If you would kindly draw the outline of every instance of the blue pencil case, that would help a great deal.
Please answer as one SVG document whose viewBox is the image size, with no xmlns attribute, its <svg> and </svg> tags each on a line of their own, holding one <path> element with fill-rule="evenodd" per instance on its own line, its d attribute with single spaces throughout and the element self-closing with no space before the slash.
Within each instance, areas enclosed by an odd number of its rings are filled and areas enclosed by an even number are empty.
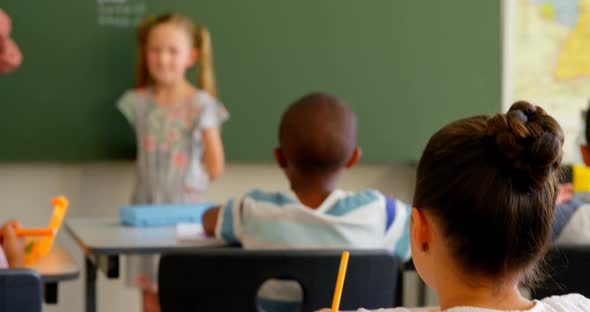
<svg viewBox="0 0 590 312">
<path fill-rule="evenodd" d="M 180 223 L 201 223 L 202 216 L 206 210 L 217 205 L 213 203 L 205 202 L 201 203 L 187 203 L 165 204 L 153 204 L 131 205 L 120 208 L 120 220 L 122 224 L 131 226 L 142 227 L 165 226 L 171 226 Z"/>
</svg>

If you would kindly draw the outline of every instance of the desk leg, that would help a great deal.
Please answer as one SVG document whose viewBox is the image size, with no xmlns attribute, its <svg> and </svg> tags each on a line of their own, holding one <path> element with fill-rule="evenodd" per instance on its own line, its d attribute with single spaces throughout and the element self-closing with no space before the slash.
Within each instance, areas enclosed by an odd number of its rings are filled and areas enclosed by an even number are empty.
<svg viewBox="0 0 590 312">
<path fill-rule="evenodd" d="M 399 270 L 396 284 L 396 288 L 395 299 L 393 305 L 393 307 L 401 307 L 405 305 L 403 305 L 404 287 L 404 272 L 403 270 Z"/>
<path fill-rule="evenodd" d="M 57 304 L 58 300 L 58 283 L 56 282 L 52 282 L 50 283 L 44 283 L 44 297 L 45 303 L 50 304 Z"/>
<path fill-rule="evenodd" d="M 86 276 L 85 280 L 86 296 L 86 312 L 96 312 L 96 280 L 97 278 L 96 267 L 88 255 L 85 258 L 85 266 Z"/>
<path fill-rule="evenodd" d="M 427 288 L 425 283 L 419 276 L 418 287 L 418 306 L 420 307 L 424 307 L 426 306 L 426 302 Z"/>
<path fill-rule="evenodd" d="M 119 256 L 109 256 L 108 259 L 108 266 L 109 268 L 107 276 L 110 279 L 114 279 L 119 278 L 120 273 L 118 272 L 120 271 L 119 266 L 120 268 L 119 260 Z"/>
<path fill-rule="evenodd" d="M 96 256 L 96 265 L 97 269 L 103 272 L 107 278 L 112 279 L 119 278 L 119 255 L 110 255 L 108 256 Z"/>
</svg>

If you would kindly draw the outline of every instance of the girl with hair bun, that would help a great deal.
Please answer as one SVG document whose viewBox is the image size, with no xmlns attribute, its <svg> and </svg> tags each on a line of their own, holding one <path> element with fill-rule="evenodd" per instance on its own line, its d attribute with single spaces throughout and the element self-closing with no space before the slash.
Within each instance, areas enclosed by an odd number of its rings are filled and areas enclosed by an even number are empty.
<svg viewBox="0 0 590 312">
<path fill-rule="evenodd" d="M 556 173 L 561 161 L 564 135 L 558 123 L 541 108 L 526 102 L 516 102 L 507 113 L 493 116 L 477 116 L 456 121 L 444 127 L 431 137 L 420 159 L 412 211 L 410 235 L 413 261 L 422 279 L 437 292 L 441 310 L 451 312 L 535 311 L 572 312 L 590 311 L 590 300 L 578 294 L 551 297 L 540 300 L 529 300 L 520 294 L 519 285 L 535 282 L 539 277 L 537 267 L 547 251 L 556 196 Z M 382 311 L 398 312 L 407 311 L 404 307 Z"/>
</svg>

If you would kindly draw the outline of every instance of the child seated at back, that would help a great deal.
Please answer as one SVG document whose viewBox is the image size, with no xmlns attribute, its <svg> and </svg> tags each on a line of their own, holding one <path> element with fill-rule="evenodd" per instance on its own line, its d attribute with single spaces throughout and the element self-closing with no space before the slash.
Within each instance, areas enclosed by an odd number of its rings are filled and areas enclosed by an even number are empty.
<svg viewBox="0 0 590 312">
<path fill-rule="evenodd" d="M 387 249 L 402 260 L 408 260 L 410 255 L 408 226 L 410 206 L 400 201 L 384 195 L 378 191 L 369 189 L 357 192 L 347 192 L 337 188 L 340 177 L 344 170 L 356 164 L 361 153 L 356 141 L 357 131 L 357 121 L 355 113 L 337 97 L 321 93 L 314 93 L 299 99 L 284 112 L 279 129 L 279 147 L 274 150 L 275 160 L 289 181 L 292 193 L 254 190 L 242 196 L 229 200 L 225 206 L 208 210 L 203 217 L 203 226 L 208 235 L 214 235 L 230 243 L 240 243 L 245 249 L 307 249 L 344 248 Z M 301 295 L 286 282 L 271 281 L 259 292 L 261 306 L 278 298 L 293 302 L 301 301 Z"/>
<path fill-rule="evenodd" d="M 559 186 L 557 204 L 553 220 L 552 231 L 552 241 L 557 245 L 563 245 L 590 244 L 590 190 L 574 192 L 574 188 L 570 180 Z M 590 150 L 588 146 L 590 142 L 590 115 L 587 110 L 585 117 L 586 121 L 584 130 L 585 138 L 588 143 L 580 145 L 580 150 L 585 166 L 574 165 L 578 167 L 571 169 L 574 171 L 579 170 L 588 171 L 587 175 L 590 175 L 590 168 L 586 167 L 590 165 Z M 576 178 L 580 178 L 581 175 L 570 174 Z M 572 181 L 574 177 L 569 177 Z"/>
</svg>

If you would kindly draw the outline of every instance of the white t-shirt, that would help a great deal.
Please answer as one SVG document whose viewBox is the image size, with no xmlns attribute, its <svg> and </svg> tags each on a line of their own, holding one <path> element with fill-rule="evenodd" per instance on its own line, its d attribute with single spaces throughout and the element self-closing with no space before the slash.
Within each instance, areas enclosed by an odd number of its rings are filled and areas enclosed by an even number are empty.
<svg viewBox="0 0 590 312">
<path fill-rule="evenodd" d="M 324 249 L 328 248 L 387 249 L 398 258 L 406 262 L 410 257 L 409 224 L 412 207 L 403 202 L 384 195 L 378 191 L 369 189 L 358 192 L 348 192 L 338 189 L 333 191 L 316 210 L 305 206 L 293 192 L 267 192 L 260 190 L 254 190 L 242 196 L 230 200 L 220 211 L 216 227 L 216 237 L 224 240 L 228 243 L 241 243 L 245 249 Z"/>
<path fill-rule="evenodd" d="M 216 237 L 223 239 L 228 243 L 241 243 L 245 249 L 373 249 L 386 249 L 405 262 L 410 258 L 409 228 L 411 211 L 411 206 L 383 194 L 375 190 L 366 190 L 358 192 L 348 192 L 336 189 L 315 209 L 305 206 L 293 192 L 267 192 L 260 190 L 254 190 L 244 195 L 231 200 L 220 210 L 216 228 Z M 259 288 L 259 305 L 263 311 L 299 311 L 299 305 L 304 295 L 298 282 L 270 279 Z"/>
<path fill-rule="evenodd" d="M 445 312 L 522 312 L 590 312 L 590 299 L 578 294 L 569 294 L 562 296 L 555 296 L 546 298 L 540 301 L 534 300 L 534 306 L 530 309 L 525 311 L 523 310 L 497 310 L 473 307 L 456 307 L 445 310 Z M 412 312 L 412 309 L 400 308 L 395 308 L 393 309 L 387 309 L 371 310 L 375 312 Z M 356 312 L 367 312 L 370 310 L 360 309 Z"/>
</svg>

